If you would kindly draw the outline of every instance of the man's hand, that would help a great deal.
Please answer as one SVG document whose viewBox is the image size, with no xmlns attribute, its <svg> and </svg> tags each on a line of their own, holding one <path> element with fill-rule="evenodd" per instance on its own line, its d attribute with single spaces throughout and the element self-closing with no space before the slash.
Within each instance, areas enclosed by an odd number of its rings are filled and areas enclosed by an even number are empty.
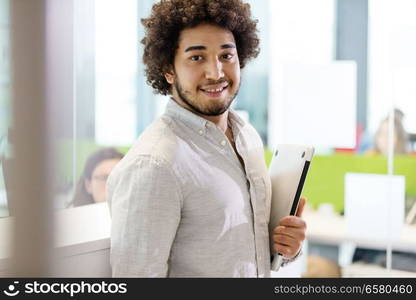
<svg viewBox="0 0 416 300">
<path fill-rule="evenodd" d="M 275 251 L 281 254 L 286 258 L 292 258 L 296 256 L 299 252 L 306 235 L 306 223 L 301 217 L 306 202 L 306 198 L 301 198 L 297 209 L 296 216 L 287 216 L 283 218 L 279 221 L 279 226 L 276 226 L 273 232 L 273 247 Z"/>
</svg>

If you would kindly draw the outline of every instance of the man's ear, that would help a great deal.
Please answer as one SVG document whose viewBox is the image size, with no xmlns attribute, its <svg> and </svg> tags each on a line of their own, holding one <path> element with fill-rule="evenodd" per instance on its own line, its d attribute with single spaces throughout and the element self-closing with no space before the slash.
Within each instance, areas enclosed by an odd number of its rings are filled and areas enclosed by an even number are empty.
<svg viewBox="0 0 416 300">
<path fill-rule="evenodd" d="M 167 82 L 172 85 L 174 82 L 174 80 L 175 76 L 174 71 L 172 66 L 171 66 L 165 71 L 164 75 Z"/>
</svg>

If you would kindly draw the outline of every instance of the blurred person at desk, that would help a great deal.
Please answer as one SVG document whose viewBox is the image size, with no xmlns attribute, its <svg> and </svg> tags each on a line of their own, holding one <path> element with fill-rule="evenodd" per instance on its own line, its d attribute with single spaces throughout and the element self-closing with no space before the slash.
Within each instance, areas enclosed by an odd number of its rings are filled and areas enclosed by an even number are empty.
<svg viewBox="0 0 416 300">
<path fill-rule="evenodd" d="M 406 131 L 403 122 L 405 115 L 402 111 L 396 108 L 394 111 L 394 133 L 393 137 L 394 149 L 394 155 L 405 155 L 411 153 L 411 146 L 409 138 L 409 135 Z M 374 146 L 365 153 L 369 154 L 378 154 L 388 156 L 389 115 L 382 120 L 376 133 L 374 139 Z M 407 213 L 406 223 L 412 223 L 416 222 L 415 220 L 416 208 L 416 199 L 412 197 L 406 197 L 406 215 Z"/>
<path fill-rule="evenodd" d="M 122 158 L 124 155 L 114 148 L 104 148 L 92 153 L 89 157 L 88 156 L 82 175 L 79 180 L 72 201 L 69 205 L 69 207 L 73 206 L 73 207 L 103 202 L 106 201 L 106 197 L 105 184 L 110 173 L 115 166 Z"/>
<path fill-rule="evenodd" d="M 394 124 L 394 133 L 393 137 L 394 149 L 394 154 L 406 154 L 410 152 L 410 146 L 409 137 L 404 127 L 403 121 L 405 114 L 400 110 L 395 108 L 393 120 Z M 386 116 L 380 123 L 373 140 L 373 146 L 365 151 L 366 154 L 377 154 L 386 155 L 388 154 L 389 124 L 389 116 Z"/>
<path fill-rule="evenodd" d="M 410 153 L 410 144 L 408 134 L 405 129 L 403 124 L 404 114 L 400 109 L 394 109 L 394 133 L 393 137 L 394 149 L 394 154 L 404 155 Z M 389 115 L 381 121 L 374 137 L 373 146 L 364 153 L 371 154 L 388 155 L 389 123 Z M 371 249 L 357 248 L 353 257 L 353 262 L 361 262 L 374 264 L 382 266 L 386 266 L 386 252 L 382 250 L 375 250 Z M 395 269 L 416 272 L 416 253 L 410 253 L 397 251 L 393 251 L 392 260 L 392 268 Z M 416 199 L 407 196 L 406 201 L 406 223 L 410 224 L 415 222 L 414 216 L 416 212 Z"/>
<path fill-rule="evenodd" d="M 301 201 L 297 216 L 284 217 L 272 233 L 268 228 L 271 199 L 271 184 L 264 158 L 264 147 L 259 134 L 230 107 L 240 88 L 240 72 L 249 60 L 258 56 L 259 40 L 257 33 L 257 21 L 252 19 L 249 5 L 240 0 L 169 0 L 154 4 L 151 16 L 142 20 L 146 33 L 143 42 L 147 80 L 157 93 L 171 96 L 163 116 L 148 127 L 111 174 L 108 181 L 109 200 L 112 217 L 111 242 L 111 264 L 113 277 L 267 277 L 271 276 L 270 236 L 275 250 L 283 254 L 285 264 L 298 257 L 305 237 L 306 224 L 300 217 L 306 200 Z"/>
</svg>

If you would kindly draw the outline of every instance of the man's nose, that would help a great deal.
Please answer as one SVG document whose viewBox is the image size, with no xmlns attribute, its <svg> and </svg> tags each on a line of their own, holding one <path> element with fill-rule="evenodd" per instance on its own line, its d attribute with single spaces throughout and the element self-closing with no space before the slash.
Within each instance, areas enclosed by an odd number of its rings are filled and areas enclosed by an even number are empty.
<svg viewBox="0 0 416 300">
<path fill-rule="evenodd" d="M 224 77 L 223 69 L 223 65 L 222 64 L 218 59 L 213 59 L 208 65 L 207 63 L 206 76 L 205 74 L 206 79 L 213 80 L 218 80 Z"/>
</svg>

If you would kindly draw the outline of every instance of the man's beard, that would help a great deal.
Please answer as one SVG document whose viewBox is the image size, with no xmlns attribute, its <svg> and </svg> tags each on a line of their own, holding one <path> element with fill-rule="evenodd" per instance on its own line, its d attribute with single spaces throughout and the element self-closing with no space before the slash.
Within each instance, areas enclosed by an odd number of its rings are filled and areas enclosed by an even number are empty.
<svg viewBox="0 0 416 300">
<path fill-rule="evenodd" d="M 225 104 L 220 103 L 216 103 L 215 104 L 213 100 L 210 107 L 203 107 L 197 103 L 186 96 L 186 93 L 180 84 L 177 76 L 174 84 L 179 98 L 190 107 L 194 111 L 201 115 L 210 116 L 221 116 L 224 112 L 228 110 L 238 93 L 239 89 L 235 92 Z M 228 89 L 233 85 L 229 84 Z"/>
</svg>

